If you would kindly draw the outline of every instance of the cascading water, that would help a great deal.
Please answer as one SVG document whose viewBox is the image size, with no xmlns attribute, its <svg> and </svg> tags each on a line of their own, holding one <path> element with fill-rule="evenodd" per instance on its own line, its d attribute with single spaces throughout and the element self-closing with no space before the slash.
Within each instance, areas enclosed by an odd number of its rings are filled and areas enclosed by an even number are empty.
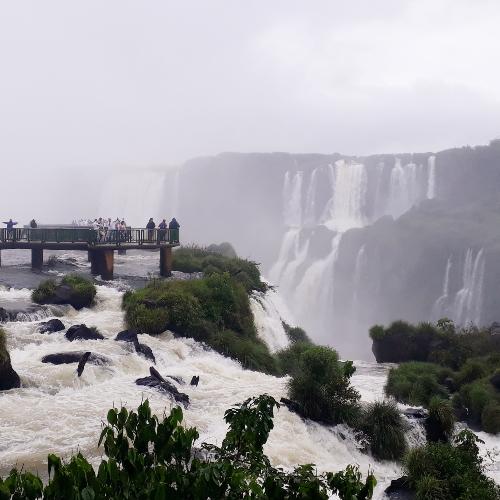
<svg viewBox="0 0 500 500">
<path fill-rule="evenodd" d="M 270 280 L 279 286 L 281 291 L 299 323 L 308 327 L 313 338 L 335 343 L 331 328 L 332 312 L 335 308 L 333 283 L 336 259 L 342 244 L 342 235 L 349 229 L 364 227 L 384 215 L 398 217 L 422 200 L 435 197 L 435 156 L 428 156 L 426 168 L 423 164 L 411 162 L 404 164 L 396 157 L 392 167 L 381 161 L 369 168 L 362 162 L 344 159 L 322 166 L 317 166 L 310 171 L 300 170 L 287 170 L 283 180 L 283 207 L 285 231 L 278 257 L 269 273 Z M 358 257 L 353 263 L 354 282 L 349 285 L 353 298 L 351 310 L 343 311 L 344 315 L 351 315 L 350 324 L 354 329 L 357 322 L 357 309 L 363 307 L 358 289 L 364 285 L 359 277 L 360 266 L 369 267 L 369 256 L 365 249 L 357 247 Z M 325 252 L 326 240 L 325 231 L 332 233 L 328 240 L 334 244 Z M 329 185 L 329 193 L 325 199 L 325 187 Z"/>
<path fill-rule="evenodd" d="M 464 326 L 471 324 L 481 326 L 481 320 L 483 288 L 485 268 L 485 262 L 484 249 L 478 250 L 474 256 L 474 249 L 469 248 L 465 253 L 461 275 L 461 283 L 460 288 L 454 294 L 450 290 L 450 279 L 452 267 L 452 255 L 448 259 L 444 278 L 442 295 L 435 302 L 432 313 L 433 319 L 438 319 L 442 317 L 447 317 L 451 319 L 458 325 Z"/>
</svg>

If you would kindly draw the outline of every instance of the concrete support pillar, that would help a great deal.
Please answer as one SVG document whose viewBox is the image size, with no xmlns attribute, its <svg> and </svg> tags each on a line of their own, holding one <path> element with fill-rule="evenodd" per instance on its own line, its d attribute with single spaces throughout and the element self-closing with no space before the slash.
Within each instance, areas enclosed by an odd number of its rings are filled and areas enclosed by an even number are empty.
<svg viewBox="0 0 500 500">
<path fill-rule="evenodd" d="M 32 269 L 35 270 L 41 270 L 43 266 L 43 249 L 41 248 L 35 248 L 31 250 L 31 259 Z"/>
<path fill-rule="evenodd" d="M 0 251 L 0 268 L 1 266 L 1 249 Z"/>
<path fill-rule="evenodd" d="M 173 256 L 172 255 L 172 247 L 166 246 L 160 246 L 160 275 L 164 277 L 170 277 L 172 273 Z"/>
<path fill-rule="evenodd" d="M 90 250 L 91 262 L 91 273 L 95 275 L 101 275 L 102 279 L 107 280 L 113 279 L 114 267 L 114 251 L 107 249 Z"/>
</svg>

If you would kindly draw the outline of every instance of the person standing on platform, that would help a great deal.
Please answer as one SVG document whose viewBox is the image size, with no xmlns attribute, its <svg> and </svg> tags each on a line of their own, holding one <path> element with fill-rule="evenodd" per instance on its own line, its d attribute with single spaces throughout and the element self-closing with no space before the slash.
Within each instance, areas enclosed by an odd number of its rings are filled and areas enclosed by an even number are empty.
<svg viewBox="0 0 500 500">
<path fill-rule="evenodd" d="M 156 226 L 153 220 L 153 218 L 150 218 L 146 226 L 146 228 L 148 231 L 148 240 L 151 241 L 153 240 L 154 230 Z"/>
<path fill-rule="evenodd" d="M 179 231 L 180 225 L 176 219 L 177 218 L 173 217 L 169 224 L 170 234 L 170 243 L 179 243 Z"/>
</svg>

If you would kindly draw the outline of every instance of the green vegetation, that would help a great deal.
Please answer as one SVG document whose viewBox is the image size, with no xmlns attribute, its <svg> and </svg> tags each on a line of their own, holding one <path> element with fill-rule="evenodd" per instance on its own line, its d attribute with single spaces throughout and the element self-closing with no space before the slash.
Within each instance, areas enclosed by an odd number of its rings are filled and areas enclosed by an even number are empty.
<svg viewBox="0 0 500 500">
<path fill-rule="evenodd" d="M 500 496 L 500 488 L 490 479 L 485 476 L 477 444 L 480 440 L 471 432 L 467 430 L 461 432 L 452 444 L 448 443 L 430 443 L 424 446 L 411 450 L 406 457 L 404 463 L 410 486 L 416 493 L 417 500 L 445 500 L 466 499 L 497 500 Z"/>
<path fill-rule="evenodd" d="M 285 322 L 282 322 L 283 327 L 289 339 L 292 344 L 297 343 L 306 343 L 310 344 L 312 343 L 306 332 L 302 328 L 298 327 L 293 327 L 289 325 Z"/>
<path fill-rule="evenodd" d="M 311 344 L 301 342 L 291 343 L 288 347 L 277 352 L 276 356 L 278 364 L 278 368 L 281 375 L 288 375 L 295 376 L 300 370 L 299 359 L 301 354 L 310 348 Z"/>
<path fill-rule="evenodd" d="M 273 427 L 274 409 L 280 405 L 268 394 L 247 400 L 237 407 L 227 410 L 224 417 L 229 429 L 220 447 L 203 443 L 200 448 L 206 453 L 206 460 L 193 447 L 198 435 L 196 428 L 182 427 L 183 414 L 181 408 L 176 407 L 162 421 L 152 414 L 147 400 L 141 404 L 136 413 L 125 408 L 109 410 L 106 424 L 101 433 L 99 445 L 103 444 L 105 456 L 96 471 L 80 452 L 65 463 L 52 453 L 48 458 L 49 483 L 44 487 L 40 478 L 28 472 L 14 470 L 4 479 L 0 479 L 0 498 L 65 500 L 112 499 L 132 498 L 137 500 L 184 499 L 252 498 L 257 500 L 272 499 L 327 499 L 335 495 L 344 500 L 366 500 L 371 498 L 377 481 L 371 473 L 363 483 L 358 467 L 349 466 L 343 471 L 318 475 L 312 464 L 297 466 L 292 472 L 273 467 L 262 450 Z"/>
<path fill-rule="evenodd" d="M 240 361 L 243 367 L 268 373 L 277 373 L 276 362 L 266 346 L 257 336 L 247 290 L 241 281 L 227 273 L 213 272 L 198 280 L 172 281 L 152 281 L 145 288 L 124 294 L 123 302 L 128 326 L 153 335 L 158 334 L 168 329 L 178 335 L 189 337 L 204 342 L 218 352 Z"/>
<path fill-rule="evenodd" d="M 322 346 L 310 346 L 299 354 L 297 366 L 289 383 L 289 397 L 301 407 L 300 413 L 303 417 L 330 424 L 341 423 L 353 424 L 357 419 L 360 411 L 359 401 L 360 395 L 350 384 L 350 379 L 355 371 L 352 361 L 340 362 L 336 351 L 330 348 Z"/>
<path fill-rule="evenodd" d="M 47 280 L 41 283 L 32 293 L 32 300 L 39 304 L 69 304 L 78 309 L 91 306 L 96 295 L 96 289 L 94 284 L 89 279 L 76 275 L 68 275 L 63 277 L 60 284 L 53 280 Z"/>
<path fill-rule="evenodd" d="M 198 272 L 202 272 L 206 275 L 217 273 L 223 273 L 227 272 L 233 278 L 244 286 L 247 292 L 256 291 L 266 291 L 267 285 L 261 281 L 260 272 L 256 263 L 245 259 L 238 258 L 233 249 L 225 246 L 230 244 L 222 244 L 219 246 L 212 245 L 206 248 L 201 248 L 196 246 L 182 247 L 173 252 L 173 270 L 189 273 Z"/>
<path fill-rule="evenodd" d="M 433 442 L 448 442 L 452 437 L 455 425 L 455 417 L 452 405 L 450 401 L 435 396 L 431 398 L 429 405 L 429 414 L 425 424 L 426 432 L 428 441 Z"/>
<path fill-rule="evenodd" d="M 451 370 L 439 366 L 434 364 L 421 362 L 408 362 L 390 370 L 388 376 L 385 388 L 387 394 L 393 396 L 396 400 L 407 404 L 416 405 L 428 406 L 432 397 L 436 395 L 444 398 L 448 396 L 448 392 L 446 388 L 443 384 L 447 377 L 451 374 Z"/>
<path fill-rule="evenodd" d="M 378 459 L 387 460 L 398 460 L 402 458 L 406 450 L 405 432 L 407 428 L 406 424 L 395 403 L 391 401 L 370 403 L 362 412 L 360 429 L 363 431 L 368 441 L 372 455 Z"/>
<path fill-rule="evenodd" d="M 374 349 L 378 354 L 377 358 L 386 356 L 390 349 L 392 358 L 412 359 L 390 370 L 385 389 L 386 393 L 407 404 L 421 405 L 430 408 L 431 401 L 435 396 L 434 407 L 428 421 L 429 440 L 447 441 L 451 435 L 445 427 L 450 425 L 450 405 L 441 401 L 438 412 L 438 400 L 449 399 L 452 395 L 453 409 L 458 419 L 463 420 L 490 432 L 496 432 L 500 427 L 500 380 L 500 339 L 487 330 L 479 330 L 473 327 L 457 330 L 450 320 L 442 319 L 436 325 L 422 324 L 413 326 L 401 321 L 393 323 L 387 330 L 380 326 L 376 326 L 371 329 L 370 334 L 374 342 Z M 398 354 L 398 349 L 403 345 L 403 355 Z"/>
</svg>

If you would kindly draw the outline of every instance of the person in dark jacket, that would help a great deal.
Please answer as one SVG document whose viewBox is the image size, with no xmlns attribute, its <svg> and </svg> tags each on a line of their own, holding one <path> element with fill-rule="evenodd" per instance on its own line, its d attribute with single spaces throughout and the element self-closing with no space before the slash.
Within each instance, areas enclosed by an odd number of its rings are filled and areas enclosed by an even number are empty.
<svg viewBox="0 0 500 500">
<path fill-rule="evenodd" d="M 153 220 L 153 218 L 150 218 L 146 226 L 146 229 L 148 229 L 148 240 L 153 240 L 154 230 L 156 226 Z"/>
<path fill-rule="evenodd" d="M 176 219 L 177 218 L 173 217 L 169 224 L 170 234 L 170 242 L 173 243 L 179 243 L 179 231 L 180 225 Z"/>
<path fill-rule="evenodd" d="M 30 222 L 30 228 L 34 229 L 37 228 L 37 224 L 35 219 L 32 219 Z"/>
<path fill-rule="evenodd" d="M 17 222 L 13 222 L 13 220 L 12 219 L 8 219 L 10 220 L 6 222 L 2 222 L 7 225 L 6 237 L 7 239 L 11 239 L 14 240 L 15 238 L 14 226 L 18 224 Z"/>
<path fill-rule="evenodd" d="M 158 243 L 162 242 L 160 241 L 165 241 L 165 237 L 167 232 L 167 229 L 168 227 L 165 219 L 163 219 L 162 222 L 159 223 L 158 228 L 158 234 L 157 239 L 158 237 Z"/>
</svg>

